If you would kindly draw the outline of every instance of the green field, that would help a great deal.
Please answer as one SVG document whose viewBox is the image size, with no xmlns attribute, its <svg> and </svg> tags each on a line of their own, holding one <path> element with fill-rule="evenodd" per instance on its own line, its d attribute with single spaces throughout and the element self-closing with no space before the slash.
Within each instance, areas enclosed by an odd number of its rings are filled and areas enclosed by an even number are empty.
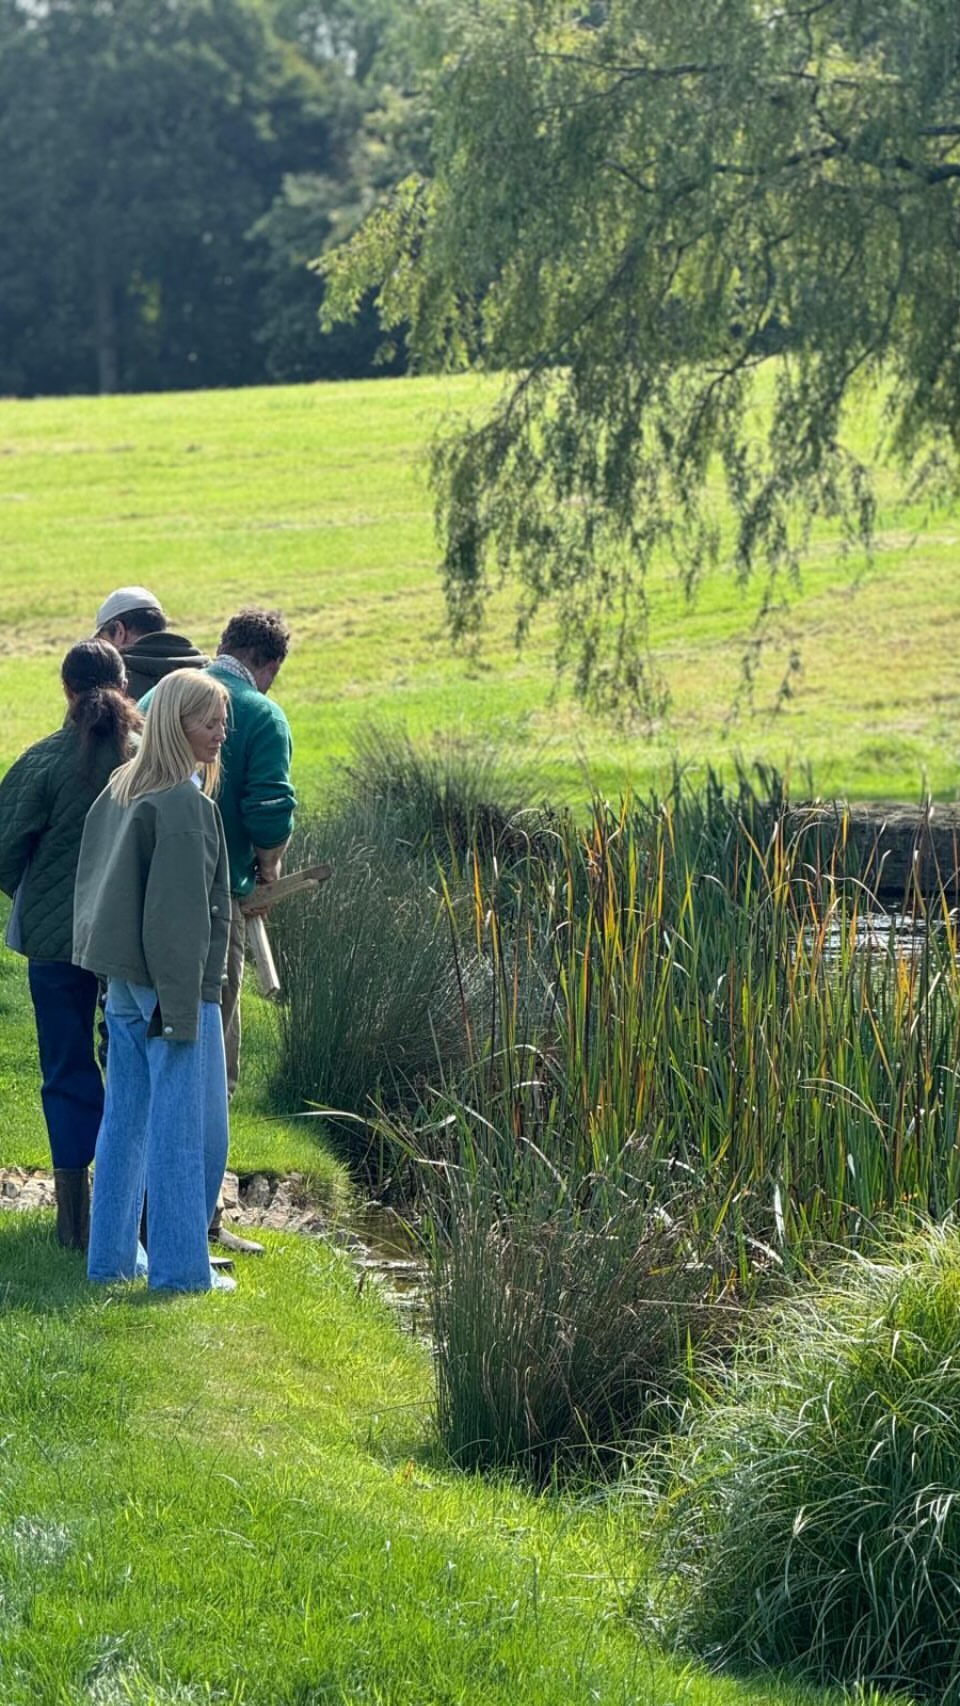
<svg viewBox="0 0 960 1706">
<path fill-rule="evenodd" d="M 667 566 L 651 592 L 656 645 L 675 698 L 670 722 L 652 732 L 595 722 L 554 686 L 551 635 L 545 628 L 521 657 L 513 650 L 510 596 L 496 596 L 490 635 L 479 659 L 454 656 L 447 641 L 422 453 L 443 413 L 482 403 L 490 382 L 407 380 L 224 393 L 0 403 L 0 590 L 5 618 L 0 653 L 0 767 L 53 726 L 59 711 L 56 668 L 66 646 L 90 629 L 99 600 L 117 584 L 146 583 L 163 599 L 175 627 L 211 647 L 227 614 L 243 602 L 279 603 L 291 621 L 296 642 L 277 689 L 295 730 L 298 781 L 307 801 L 319 799 L 332 757 L 348 749 L 352 729 L 365 718 L 400 718 L 419 736 L 438 730 L 476 732 L 538 757 L 545 789 L 581 797 L 589 777 L 613 794 L 629 779 L 641 788 L 665 773 L 675 755 L 693 764 L 762 757 L 801 778 L 809 764 L 817 792 L 915 799 L 925 785 L 942 798 L 956 797 L 960 603 L 952 588 L 960 524 L 911 512 L 881 515 L 877 557 L 856 586 L 856 564 L 841 557 L 838 534 L 819 528 L 802 582 L 782 620 L 779 648 L 762 670 L 754 713 L 730 718 L 755 603 L 719 574 L 689 611 Z M 795 696 L 778 716 L 770 711 L 785 656 L 794 645 L 804 661 Z"/>
<path fill-rule="evenodd" d="M 613 795 L 663 782 L 676 759 L 693 767 L 761 758 L 792 773 L 794 792 L 816 792 L 913 800 L 926 788 L 945 800 L 958 796 L 960 602 L 952 589 L 960 523 L 898 511 L 881 517 L 876 558 L 860 578 L 829 528 L 818 527 L 803 580 L 782 620 L 781 644 L 760 672 L 754 712 L 732 716 L 756 602 L 718 574 L 690 609 L 666 565 L 650 594 L 659 659 L 673 690 L 672 716 L 653 732 L 590 718 L 555 681 L 549 628 L 520 656 L 514 649 L 511 596 L 497 593 L 487 642 L 478 658 L 454 654 L 446 635 L 423 453 L 442 418 L 484 404 L 490 381 L 405 380 L 216 393 L 0 402 L 0 595 L 5 619 L 0 644 L 0 770 L 60 719 L 58 665 L 68 645 L 91 630 L 97 604 L 115 585 L 144 582 L 164 600 L 174 626 L 211 650 L 226 616 L 245 601 L 281 605 L 295 638 L 276 692 L 294 726 L 296 779 L 306 806 L 322 801 L 334 761 L 349 751 L 352 733 L 364 720 L 400 719 L 418 740 L 449 733 L 495 742 L 507 756 L 533 762 L 538 792 L 581 803 L 593 785 Z M 5 1115 L 0 1162 L 41 1163 L 47 1145 L 35 1093 L 35 1046 L 22 966 L 0 948 L 0 1097 Z M 312 1130 L 267 1120 L 256 1069 L 257 1038 L 269 1050 L 269 1020 L 252 1000 L 246 1074 L 234 1115 L 233 1159 L 240 1168 L 322 1168 Z M 793 645 L 804 660 L 795 695 L 779 714 L 770 710 L 786 652 Z M 864 446 L 873 428 L 869 410 L 856 427 Z"/>
</svg>

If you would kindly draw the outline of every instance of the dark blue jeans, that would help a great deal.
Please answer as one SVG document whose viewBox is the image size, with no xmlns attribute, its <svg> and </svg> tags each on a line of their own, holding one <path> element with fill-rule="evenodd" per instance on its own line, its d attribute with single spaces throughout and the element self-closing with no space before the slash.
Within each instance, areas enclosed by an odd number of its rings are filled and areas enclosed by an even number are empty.
<svg viewBox="0 0 960 1706">
<path fill-rule="evenodd" d="M 103 1110 L 104 1096 L 103 1083 L 95 1052 L 95 1021 L 98 981 L 94 975 L 67 962 L 28 960 L 28 979 L 35 1012 L 42 1079 L 41 1095 L 54 1168 L 83 1168 L 92 1161 Z"/>
</svg>

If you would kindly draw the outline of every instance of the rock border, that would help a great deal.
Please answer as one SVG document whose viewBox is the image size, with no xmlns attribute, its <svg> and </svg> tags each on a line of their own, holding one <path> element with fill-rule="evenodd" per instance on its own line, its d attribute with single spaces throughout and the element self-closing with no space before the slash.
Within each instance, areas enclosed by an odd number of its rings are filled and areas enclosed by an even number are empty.
<svg viewBox="0 0 960 1706">
<path fill-rule="evenodd" d="M 294 1173 L 282 1178 L 260 1173 L 241 1175 L 227 1171 L 223 1185 L 223 1201 L 227 1218 L 246 1226 L 297 1232 L 313 1236 L 328 1236 L 338 1243 L 352 1241 L 352 1237 L 336 1226 L 322 1206 L 310 1198 L 302 1175 Z M 53 1175 L 45 1170 L 16 1167 L 0 1167 L 0 1210 L 24 1210 L 53 1208 L 55 1200 Z"/>
</svg>

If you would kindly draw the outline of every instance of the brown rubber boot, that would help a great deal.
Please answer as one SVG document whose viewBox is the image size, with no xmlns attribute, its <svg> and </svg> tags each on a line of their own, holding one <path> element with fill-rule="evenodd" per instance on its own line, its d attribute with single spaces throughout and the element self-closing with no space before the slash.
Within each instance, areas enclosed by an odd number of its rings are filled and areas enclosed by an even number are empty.
<svg viewBox="0 0 960 1706">
<path fill-rule="evenodd" d="M 89 1235 L 90 1192 L 88 1168 L 54 1169 L 54 1176 L 57 1216 L 56 1227 L 57 1241 L 64 1249 L 87 1250 Z"/>
<path fill-rule="evenodd" d="M 211 1221 L 208 1234 L 209 1242 L 232 1255 L 261 1255 L 265 1252 L 262 1244 L 240 1236 L 223 1223 L 221 1206 L 218 1204 Z"/>
</svg>

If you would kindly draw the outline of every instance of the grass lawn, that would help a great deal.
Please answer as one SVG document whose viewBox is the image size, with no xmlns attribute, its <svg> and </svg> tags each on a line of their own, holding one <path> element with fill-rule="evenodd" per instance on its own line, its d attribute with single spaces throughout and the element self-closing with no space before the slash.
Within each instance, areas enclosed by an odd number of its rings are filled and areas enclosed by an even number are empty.
<svg viewBox="0 0 960 1706">
<path fill-rule="evenodd" d="M 773 1680 L 721 1681 L 659 1654 L 652 1631 L 629 1613 L 643 1562 L 631 1509 L 599 1492 L 545 1496 L 452 1473 L 432 1445 L 430 1352 L 403 1334 L 379 1297 L 358 1290 L 347 1259 L 318 1242 L 268 1237 L 263 1260 L 241 1265 L 236 1295 L 153 1301 L 142 1288 L 90 1288 L 78 1259 L 54 1246 L 50 1216 L 0 1215 L 0 1703 L 4 1706 L 480 1706 L 794 1706 L 817 1699 Z M 252 600 L 283 605 L 297 636 L 278 694 L 294 725 L 298 782 L 307 803 L 320 801 L 332 765 L 363 718 L 403 717 L 412 732 L 472 730 L 540 758 L 546 793 L 584 793 L 584 767 L 607 790 L 653 782 L 674 759 L 728 762 L 734 751 L 796 768 L 809 761 L 819 789 L 914 798 L 923 783 L 954 797 L 959 607 L 949 595 L 955 539 L 945 522 L 917 535 L 885 529 L 876 565 L 854 596 L 838 564 L 836 543 L 822 533 L 783 637 L 802 646 L 806 672 L 784 716 L 726 723 L 752 610 L 725 581 L 713 584 L 690 615 L 667 574 L 653 591 L 659 641 L 675 693 L 674 721 L 647 741 L 588 721 L 566 697 L 551 699 L 550 634 L 519 659 L 510 642 L 509 603 L 501 599 L 483 659 L 453 658 L 445 642 L 429 514 L 417 459 L 440 410 L 479 395 L 472 382 L 419 381 L 185 396 L 0 403 L 0 768 L 59 721 L 58 661 L 113 586 L 142 581 L 164 598 L 175 627 L 211 647 L 229 610 Z M 309 1171 L 328 1192 L 342 1179 L 306 1124 L 273 1121 L 263 1099 L 271 1016 L 252 993 L 246 1003 L 245 1073 L 233 1123 L 232 1165 Z M 24 963 L 0 949 L 0 1163 L 48 1164 Z"/>
<path fill-rule="evenodd" d="M 565 694 L 552 699 L 551 635 L 545 630 L 520 658 L 513 649 L 510 599 L 498 594 L 485 653 L 478 661 L 452 655 L 446 640 L 428 495 L 420 455 L 442 413 L 483 401 L 484 381 L 404 380 L 217 393 L 0 402 L 0 592 L 5 616 L 0 655 L 0 768 L 58 721 L 57 665 L 67 645 L 90 629 L 99 600 L 116 585 L 144 582 L 163 598 L 174 626 L 212 647 L 226 615 L 243 602 L 279 603 L 291 619 L 296 643 L 278 687 L 295 732 L 298 781 L 308 802 L 320 798 L 332 757 L 348 749 L 352 729 L 364 718 L 401 717 L 415 733 L 455 729 L 480 732 L 528 754 L 539 750 L 545 790 L 583 795 L 585 771 L 612 793 L 628 779 L 644 788 L 674 759 L 728 763 L 735 752 L 797 771 L 809 763 L 817 791 L 914 799 L 925 782 L 943 798 L 956 796 L 960 605 L 953 586 L 960 522 L 892 513 L 881 519 L 877 558 L 856 589 L 831 529 L 819 528 L 803 583 L 782 619 L 782 650 L 761 672 L 757 713 L 730 721 L 740 664 L 756 604 L 718 575 L 690 612 L 667 569 L 651 590 L 656 642 L 675 697 L 672 720 L 649 737 L 590 721 Z M 768 712 L 785 654 L 794 644 L 804 660 L 796 694 L 779 717 Z M 866 439 L 870 410 L 856 428 Z"/>
<path fill-rule="evenodd" d="M 614 1498 L 533 1497 L 508 1484 L 484 1483 L 446 1469 L 429 1445 L 429 1352 L 398 1329 L 378 1296 L 361 1295 L 346 1258 L 313 1241 L 269 1238 L 266 1257 L 243 1266 L 236 1294 L 156 1301 L 140 1286 L 97 1289 L 82 1280 L 80 1259 L 55 1247 L 48 1216 L 0 1215 L 0 1293 L 4 1301 L 4 1355 L 0 1363 L 0 1694 L 4 1706 L 363 1706 L 501 1706 L 795 1706 L 815 1698 L 769 1679 L 752 1685 L 714 1679 L 659 1655 L 647 1629 L 627 1615 L 639 1561 L 630 1515 Z"/>
</svg>

